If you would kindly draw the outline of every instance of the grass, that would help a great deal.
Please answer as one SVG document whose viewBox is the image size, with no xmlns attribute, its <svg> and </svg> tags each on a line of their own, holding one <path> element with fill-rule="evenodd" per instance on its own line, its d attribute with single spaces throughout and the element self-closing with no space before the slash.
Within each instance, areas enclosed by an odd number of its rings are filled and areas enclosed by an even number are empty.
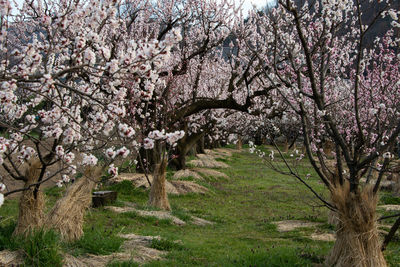
<svg viewBox="0 0 400 267">
<path fill-rule="evenodd" d="M 63 258 L 60 252 L 60 245 L 59 236 L 53 231 L 38 230 L 30 235 L 26 238 L 20 238 L 21 247 L 25 253 L 25 266 L 52 266 L 56 267 L 62 265 Z"/>
<path fill-rule="evenodd" d="M 12 236 L 16 224 L 12 222 L 8 224 L 0 226 L 0 250 L 23 250 L 25 257 L 25 266 L 62 266 L 63 257 L 60 252 L 61 248 L 60 247 L 61 244 L 59 236 L 53 231 L 49 231 L 41 229 L 29 234 L 27 237 L 17 236 L 16 237 Z"/>
<path fill-rule="evenodd" d="M 276 173 L 263 164 L 256 155 L 243 152 L 234 154 L 226 162 L 232 167 L 220 170 L 228 175 L 229 179 L 208 179 L 202 183 L 213 191 L 208 194 L 169 195 L 169 200 L 173 210 L 172 214 L 188 223 L 184 226 L 176 226 L 169 220 L 161 220 L 154 217 L 143 217 L 134 212 L 118 214 L 103 208 L 91 209 L 85 219 L 84 237 L 75 243 L 62 245 L 60 250 L 75 255 L 82 255 L 86 253 L 107 254 L 120 250 L 123 239 L 117 235 L 132 233 L 139 235 L 160 236 L 161 240 L 152 242 L 151 246 L 169 252 L 163 260 L 149 262 L 144 266 L 311 266 L 322 262 L 332 246 L 334 242 L 313 241 L 308 237 L 315 232 L 333 232 L 335 227 L 327 223 L 328 210 L 320 207 L 311 193 L 294 178 Z M 0 223 L 0 248 L 17 248 L 18 244 L 13 243 L 11 235 L 16 220 L 17 200 L 7 200 L 0 210 L 0 214 L 4 219 Z M 147 209 L 148 192 L 141 189 L 134 188 L 130 182 L 125 181 L 102 189 L 118 191 L 118 200 L 115 205 L 122 206 L 126 202 L 133 202 L 141 209 Z M 321 225 L 308 229 L 304 228 L 284 233 L 278 232 L 274 221 L 294 219 L 321 222 Z M 395 266 L 400 262 L 400 242 L 398 238 L 388 247 L 385 256 L 390 266 Z M 308 181 L 318 193 L 329 199 L 328 193 L 322 184 L 313 175 Z M 216 223 L 206 226 L 196 226 L 191 223 L 191 216 L 196 216 Z M 125 262 L 110 262 L 108 266 L 138 266 L 133 260 Z M 381 194 L 381 203 L 392 203 L 397 200 L 392 198 L 386 193 Z M 305 163 L 298 168 L 300 173 L 313 173 L 309 164 Z M 47 193 L 50 198 L 59 194 L 58 190 L 52 189 Z M 389 224 L 395 220 L 390 219 L 384 222 Z M 179 239 L 179 244 L 173 241 Z"/>
<path fill-rule="evenodd" d="M 154 238 L 151 243 L 150 246 L 150 247 L 158 250 L 167 251 L 176 250 L 180 250 L 184 248 L 182 245 L 177 242 L 172 241 L 168 239 L 158 239 Z"/>
<path fill-rule="evenodd" d="M 117 236 L 117 232 L 113 231 L 112 229 L 106 228 L 102 225 L 98 224 L 97 225 L 84 229 L 84 233 L 83 237 L 79 240 L 69 245 L 72 250 L 74 255 L 80 255 L 86 253 L 101 255 L 106 255 L 115 252 L 119 251 L 124 239 Z"/>
<path fill-rule="evenodd" d="M 124 262 L 114 261 L 110 263 L 106 266 L 109 267 L 138 267 L 139 265 L 139 264 L 133 261 L 126 261 Z"/>
</svg>

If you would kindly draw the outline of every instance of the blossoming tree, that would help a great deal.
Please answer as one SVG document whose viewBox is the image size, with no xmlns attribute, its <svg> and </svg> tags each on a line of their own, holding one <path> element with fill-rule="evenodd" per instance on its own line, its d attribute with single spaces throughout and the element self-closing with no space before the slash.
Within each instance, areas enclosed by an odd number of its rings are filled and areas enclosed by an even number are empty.
<svg viewBox="0 0 400 267">
<path fill-rule="evenodd" d="M 85 179 L 80 177 L 79 181 L 90 180 L 96 181 L 101 174 L 93 170 L 100 156 L 105 159 L 104 166 L 109 164 L 108 173 L 116 176 L 119 170 L 112 163 L 115 157 L 127 157 L 131 150 L 140 145 L 136 143 L 136 127 L 127 116 L 128 98 L 146 99 L 152 96 L 152 88 L 161 82 L 158 76 L 168 59 L 172 46 L 179 41 L 180 36 L 177 30 L 166 31 L 164 38 L 160 40 L 134 34 L 146 26 L 146 20 L 138 13 L 129 13 L 126 5 L 135 6 L 138 11 L 145 3 L 138 1 L 89 1 L 24 1 L 22 5 L 12 13 L 9 1 L 0 1 L 0 89 L 0 110 L 2 133 L 0 140 L 0 164 L 10 178 L 25 182 L 24 187 L 9 191 L 6 184 L 1 187 L 7 191 L 0 194 L 1 198 L 22 190 L 19 221 L 16 232 L 23 232 L 44 223 L 43 204 L 40 188 L 41 184 L 57 175 L 61 177 L 59 184 L 68 182 L 78 170 L 85 175 Z M 168 142 L 174 142 L 180 138 L 180 133 L 168 134 Z M 87 184 L 89 194 L 95 183 Z M 56 171 L 48 172 L 52 167 L 57 165 Z M 147 83 L 141 87 L 141 78 Z M 78 181 L 70 187 L 78 187 Z"/>
<path fill-rule="evenodd" d="M 301 130 L 307 157 L 318 176 L 330 191 L 331 201 L 326 200 L 315 194 L 327 207 L 334 211 L 339 220 L 336 243 L 326 262 L 328 266 L 387 266 L 381 250 L 390 239 L 390 234 L 382 247 L 376 227 L 376 213 L 377 195 L 383 175 L 388 169 L 392 156 L 391 152 L 400 133 L 399 109 L 400 93 L 400 58 L 397 54 L 399 41 L 393 31 L 397 31 L 399 10 L 396 1 L 363 2 L 359 1 L 302 1 L 280 0 L 277 7 L 268 14 L 253 14 L 251 19 L 255 29 L 252 36 L 248 41 L 248 48 L 265 47 L 258 50 L 258 56 L 263 59 L 265 65 L 272 67 L 264 73 L 271 84 L 280 85 L 277 90 L 296 115 L 301 124 Z M 378 168 L 379 175 L 372 185 L 361 186 L 360 181 L 375 160 L 383 155 L 383 165 Z M 392 26 L 380 36 L 375 36 L 373 44 L 367 43 L 365 38 L 373 26 L 383 20 Z M 331 141 L 334 145 L 333 157 L 335 164 L 328 164 L 328 158 L 332 156 L 324 153 L 323 146 L 323 139 Z M 287 164 L 288 172 L 308 186 L 304 178 Z M 371 9 L 375 11 L 373 18 L 364 16 L 361 10 Z M 397 229 L 398 221 L 390 233 Z"/>
</svg>

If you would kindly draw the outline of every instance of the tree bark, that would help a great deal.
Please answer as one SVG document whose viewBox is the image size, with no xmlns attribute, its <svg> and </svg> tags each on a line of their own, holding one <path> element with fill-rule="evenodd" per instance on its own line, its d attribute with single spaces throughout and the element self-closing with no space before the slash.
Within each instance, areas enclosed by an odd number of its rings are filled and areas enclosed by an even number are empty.
<svg viewBox="0 0 400 267">
<path fill-rule="evenodd" d="M 205 142 L 204 138 L 205 140 L 204 134 L 197 142 L 197 153 L 204 154 L 205 154 Z"/>
<path fill-rule="evenodd" d="M 189 135 L 185 135 L 185 137 L 178 141 L 177 147 L 177 151 L 178 157 L 172 161 L 170 162 L 171 167 L 177 170 L 185 169 L 186 167 L 186 156 L 192 149 L 201 138 L 204 137 L 205 132 L 199 132 L 201 133 L 196 133 Z"/>
</svg>

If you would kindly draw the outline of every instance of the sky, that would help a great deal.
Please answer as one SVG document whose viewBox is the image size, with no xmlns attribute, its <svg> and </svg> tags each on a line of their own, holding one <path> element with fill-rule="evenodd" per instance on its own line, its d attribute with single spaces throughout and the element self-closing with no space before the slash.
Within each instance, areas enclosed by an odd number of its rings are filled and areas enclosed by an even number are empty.
<svg viewBox="0 0 400 267">
<path fill-rule="evenodd" d="M 244 0 L 244 2 L 243 6 L 244 12 L 243 14 L 247 15 L 248 12 L 251 8 L 252 10 L 253 3 L 257 8 L 261 8 L 267 5 L 272 3 L 276 1 L 274 0 Z M 16 0 L 17 3 L 20 4 L 24 1 L 22 0 Z M 234 1 L 240 2 L 240 0 L 236 0 Z"/>
<path fill-rule="evenodd" d="M 244 12 L 245 10 L 244 14 L 247 14 L 248 10 L 252 9 L 252 5 L 254 4 L 257 8 L 261 8 L 267 5 L 272 3 L 276 1 L 274 0 L 245 0 L 243 6 Z M 238 2 L 239 2 L 239 0 L 235 0 Z"/>
</svg>

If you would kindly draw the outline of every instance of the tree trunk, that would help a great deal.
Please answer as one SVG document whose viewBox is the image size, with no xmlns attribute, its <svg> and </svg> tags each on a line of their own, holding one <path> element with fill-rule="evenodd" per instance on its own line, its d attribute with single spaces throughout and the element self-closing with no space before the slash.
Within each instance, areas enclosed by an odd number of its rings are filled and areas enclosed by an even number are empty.
<svg viewBox="0 0 400 267">
<path fill-rule="evenodd" d="M 138 163 L 136 166 L 136 172 L 141 173 L 150 172 L 154 171 L 154 167 L 156 163 L 155 158 L 155 153 L 152 148 L 150 151 L 143 148 L 140 148 L 139 152 L 136 158 L 138 162 Z"/>
<path fill-rule="evenodd" d="M 283 150 L 282 148 L 283 152 L 287 153 L 289 148 L 289 144 L 287 139 L 286 137 L 283 145 Z"/>
<path fill-rule="evenodd" d="M 80 239 L 83 234 L 83 230 L 84 216 L 87 209 L 91 206 L 92 200 L 92 191 L 101 176 L 101 168 L 89 167 L 85 170 L 85 174 L 69 187 L 63 197 L 58 200 L 48 215 L 46 221 L 46 226 L 59 232 L 64 240 L 71 242 Z"/>
<path fill-rule="evenodd" d="M 334 149 L 334 145 L 333 142 L 328 140 L 327 142 L 326 140 L 323 144 L 323 149 L 324 153 L 328 156 L 332 156 L 332 150 Z"/>
<path fill-rule="evenodd" d="M 238 139 L 236 144 L 236 148 L 237 150 L 241 150 L 243 146 L 242 141 L 242 140 L 238 135 Z"/>
<path fill-rule="evenodd" d="M 205 154 L 205 142 L 204 138 L 205 140 L 204 134 L 197 142 L 197 153 L 204 154 Z"/>
<path fill-rule="evenodd" d="M 186 167 L 186 156 L 190 150 L 191 151 L 196 152 L 196 144 L 203 136 L 204 138 L 204 132 L 199 132 L 201 133 L 195 133 L 190 135 L 186 135 L 185 137 L 178 141 L 177 147 L 177 151 L 178 157 L 172 161 L 171 160 L 170 166 L 175 169 L 178 170 L 185 169 Z"/>
<path fill-rule="evenodd" d="M 17 224 L 13 234 L 16 235 L 27 235 L 34 230 L 43 227 L 45 201 L 44 196 L 42 190 L 37 189 L 35 193 L 35 186 L 31 186 L 28 190 L 23 191 L 22 195 L 20 199 L 19 208 L 19 214 Z M 27 180 L 24 186 L 26 188 L 31 185 L 37 183 L 42 169 L 42 165 L 39 159 L 35 159 L 28 163 L 29 165 L 25 173 Z"/>
<path fill-rule="evenodd" d="M 188 152 L 188 155 L 191 156 L 196 156 L 197 152 L 196 145 L 195 143 L 192 147 L 191 146 Z"/>
<path fill-rule="evenodd" d="M 337 213 L 338 218 L 337 239 L 331 252 L 326 261 L 326 266 L 349 267 L 347 266 L 362 267 L 383 267 L 387 266 L 381 250 L 381 241 L 378 234 L 377 228 L 376 213 L 377 197 L 373 192 L 372 186 L 364 188 L 362 192 L 350 193 L 350 186 L 347 181 L 343 186 L 337 185 L 337 187 L 332 189 L 332 200 L 338 210 Z"/>
<path fill-rule="evenodd" d="M 157 164 L 154 172 L 152 185 L 151 187 L 148 205 L 156 207 L 163 210 L 171 210 L 166 191 L 166 185 L 165 187 L 166 177 L 166 168 L 167 162 L 166 160 L 162 160 L 161 164 Z"/>
</svg>

